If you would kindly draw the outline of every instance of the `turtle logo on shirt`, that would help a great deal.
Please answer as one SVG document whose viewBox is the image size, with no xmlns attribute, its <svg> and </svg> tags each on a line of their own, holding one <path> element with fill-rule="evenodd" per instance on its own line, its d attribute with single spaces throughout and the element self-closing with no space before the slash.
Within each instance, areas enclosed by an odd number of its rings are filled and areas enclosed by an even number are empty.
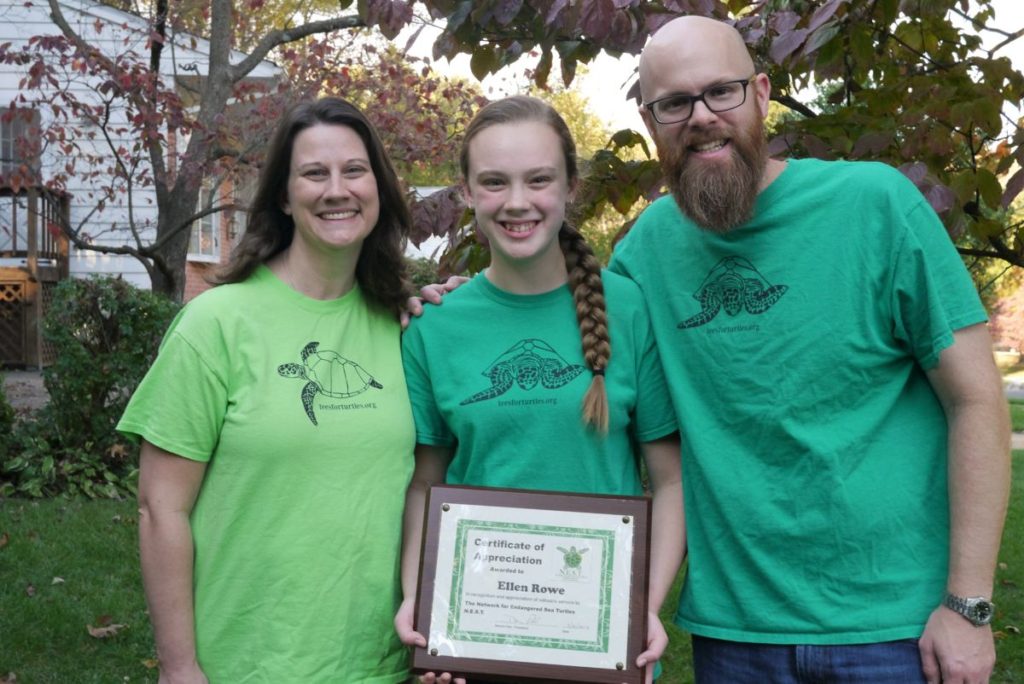
<svg viewBox="0 0 1024 684">
<path fill-rule="evenodd" d="M 277 371 L 281 376 L 291 378 L 300 378 L 308 381 L 301 391 L 301 399 L 306 413 L 313 424 L 318 425 L 313 408 L 314 397 L 319 393 L 335 398 L 348 398 L 361 394 L 369 388 L 383 389 L 382 385 L 377 381 L 364 369 L 354 362 L 331 350 L 318 350 L 319 342 L 313 341 L 306 345 L 300 353 L 302 364 L 288 363 L 278 366 Z"/>
<path fill-rule="evenodd" d="M 459 405 L 465 405 L 495 398 L 504 394 L 516 383 L 525 390 L 531 390 L 539 384 L 548 389 L 563 387 L 584 372 L 584 366 L 569 363 L 554 350 L 548 343 L 536 338 L 527 338 L 519 341 L 497 358 L 482 374 L 490 380 L 491 386 L 462 401 Z"/>
<path fill-rule="evenodd" d="M 771 285 L 747 259 L 733 256 L 722 259 L 709 273 L 693 297 L 701 304 L 701 311 L 677 325 L 678 329 L 693 328 L 707 324 L 717 316 L 722 309 L 730 316 L 735 316 L 744 309 L 751 314 L 761 314 L 773 306 L 785 293 L 789 288 L 785 285 Z"/>
</svg>

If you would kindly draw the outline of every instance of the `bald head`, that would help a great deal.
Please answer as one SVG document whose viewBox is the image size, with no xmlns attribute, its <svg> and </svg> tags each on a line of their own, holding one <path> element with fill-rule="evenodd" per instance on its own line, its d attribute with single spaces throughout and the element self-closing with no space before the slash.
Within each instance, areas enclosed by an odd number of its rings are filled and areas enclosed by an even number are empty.
<svg viewBox="0 0 1024 684">
<path fill-rule="evenodd" d="M 699 16 L 682 16 L 663 25 L 649 40 L 641 55 L 639 70 L 641 95 L 644 102 L 649 102 L 671 92 L 698 92 L 707 84 L 717 80 L 745 78 L 754 73 L 754 65 L 743 39 L 735 28 L 721 21 Z M 692 82 L 698 86 L 682 87 L 688 82 Z"/>
</svg>

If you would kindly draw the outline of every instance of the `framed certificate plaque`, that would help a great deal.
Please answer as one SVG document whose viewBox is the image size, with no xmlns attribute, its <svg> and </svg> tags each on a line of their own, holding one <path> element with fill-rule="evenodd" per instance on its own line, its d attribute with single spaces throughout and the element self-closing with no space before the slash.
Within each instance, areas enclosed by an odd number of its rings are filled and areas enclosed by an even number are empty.
<svg viewBox="0 0 1024 684">
<path fill-rule="evenodd" d="M 415 621 L 416 629 L 427 638 L 428 646 L 414 650 L 413 667 L 416 672 L 448 672 L 470 678 L 517 682 L 544 682 L 643 683 L 643 671 L 634 664 L 646 641 L 646 619 L 650 502 L 648 498 L 589 495 L 440 485 L 431 488 L 427 502 Z"/>
</svg>

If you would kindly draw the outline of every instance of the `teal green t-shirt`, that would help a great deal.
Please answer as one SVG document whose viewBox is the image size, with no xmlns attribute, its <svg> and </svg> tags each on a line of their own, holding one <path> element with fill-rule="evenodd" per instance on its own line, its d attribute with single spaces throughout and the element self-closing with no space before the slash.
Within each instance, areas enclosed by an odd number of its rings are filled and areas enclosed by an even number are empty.
<svg viewBox="0 0 1024 684">
<path fill-rule="evenodd" d="M 670 196 L 654 202 L 616 249 L 611 268 L 634 279 L 644 293 L 681 429 L 689 563 L 676 623 L 695 634 L 728 640 L 776 643 L 862 643 L 917 637 L 944 594 L 948 561 L 947 428 L 944 413 L 925 375 L 958 330 L 987 318 L 967 272 L 938 219 L 916 188 L 898 171 L 882 164 L 791 160 L 782 174 L 758 197 L 753 220 L 723 235 L 703 231 L 682 215 Z"/>
<path fill-rule="evenodd" d="M 195 627 L 199 662 L 213 684 L 261 682 L 396 684 L 408 678 L 406 650 L 395 636 L 391 621 L 401 599 L 398 575 L 404 493 L 411 476 L 414 429 L 400 358 L 399 326 L 393 317 L 369 307 L 358 287 L 338 300 L 322 301 L 302 297 L 262 267 L 246 282 L 217 287 L 189 303 L 170 327 L 156 361 L 132 399 L 117 429 L 186 458 L 209 463 L 191 518 L 195 552 L 194 579 Z"/>
<path fill-rule="evenodd" d="M 484 486 L 634 495 L 642 492 L 633 440 L 650 441 L 675 432 L 675 419 L 655 347 L 645 306 L 636 285 L 614 274 L 603 275 L 612 352 L 606 378 L 610 409 L 610 428 L 605 438 L 583 424 L 580 406 L 593 376 L 585 366 L 573 300 L 568 285 L 540 295 L 517 295 L 505 292 L 480 275 L 445 298 L 441 307 L 431 307 L 403 334 L 403 359 L 415 418 L 418 443 L 455 449 L 447 474 L 448 483 Z"/>
</svg>

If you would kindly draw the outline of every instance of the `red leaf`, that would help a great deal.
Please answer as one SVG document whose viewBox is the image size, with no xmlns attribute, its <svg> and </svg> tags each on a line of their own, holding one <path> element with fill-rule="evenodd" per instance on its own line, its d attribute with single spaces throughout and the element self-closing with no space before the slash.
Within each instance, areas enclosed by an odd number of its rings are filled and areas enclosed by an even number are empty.
<svg viewBox="0 0 1024 684">
<path fill-rule="evenodd" d="M 917 186 L 919 186 L 923 182 L 928 171 L 928 167 L 923 162 L 914 162 L 899 166 L 899 170 Z"/>
<path fill-rule="evenodd" d="M 1008 181 L 1002 197 L 1001 204 L 1002 208 L 1008 208 L 1014 200 L 1024 189 L 1024 169 L 1019 169 Z"/>
<path fill-rule="evenodd" d="M 830 19 L 836 12 L 839 6 L 844 0 L 830 0 L 813 13 L 807 29 L 813 31 Z"/>
<path fill-rule="evenodd" d="M 546 26 L 551 26 L 562 12 L 569 6 L 569 0 L 554 0 L 544 17 L 544 22 Z"/>
<path fill-rule="evenodd" d="M 791 31 L 782 33 L 775 38 L 772 42 L 769 52 L 772 59 L 775 63 L 780 64 L 790 55 L 799 48 L 808 35 L 807 29 L 798 29 Z"/>
<path fill-rule="evenodd" d="M 936 213 L 942 214 L 951 209 L 956 202 L 957 198 L 956 194 L 947 186 L 935 184 L 925 192 L 925 196 L 931 206 Z"/>
<path fill-rule="evenodd" d="M 584 3 L 581 9 L 580 20 L 580 27 L 583 33 L 592 38 L 599 38 L 607 35 L 611 28 L 612 20 L 615 10 L 613 0 L 592 0 Z"/>
<path fill-rule="evenodd" d="M 508 25 L 514 19 L 521 9 L 523 4 L 523 0 L 500 0 L 494 10 L 494 19 L 498 24 L 503 26 Z"/>
</svg>

